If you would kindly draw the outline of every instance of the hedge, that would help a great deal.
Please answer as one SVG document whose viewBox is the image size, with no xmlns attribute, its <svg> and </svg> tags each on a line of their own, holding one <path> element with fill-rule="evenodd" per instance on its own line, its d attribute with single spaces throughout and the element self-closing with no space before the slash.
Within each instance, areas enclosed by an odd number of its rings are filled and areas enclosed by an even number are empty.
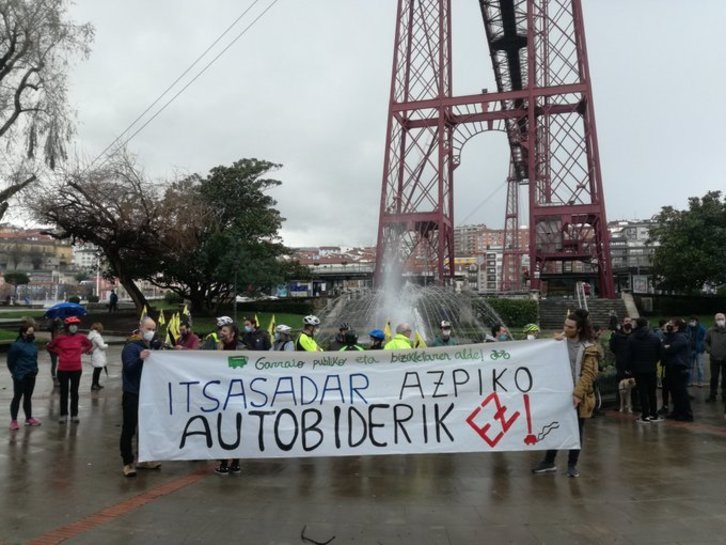
<svg viewBox="0 0 726 545">
<path fill-rule="evenodd" d="M 538 305 L 537 301 L 530 299 L 487 298 L 485 300 L 502 319 L 503 322 L 510 328 L 520 328 L 530 323 L 537 323 L 538 317 Z"/>
</svg>

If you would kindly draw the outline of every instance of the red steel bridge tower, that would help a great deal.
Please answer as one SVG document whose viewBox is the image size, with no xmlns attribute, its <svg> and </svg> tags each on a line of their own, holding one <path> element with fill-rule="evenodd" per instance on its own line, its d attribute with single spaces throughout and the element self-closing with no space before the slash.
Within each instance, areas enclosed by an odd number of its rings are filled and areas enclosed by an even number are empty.
<svg viewBox="0 0 726 545">
<path fill-rule="evenodd" d="M 521 250 L 518 243 L 519 187 L 525 186 L 528 192 L 531 289 L 538 289 L 542 280 L 575 273 L 595 279 L 600 297 L 614 298 L 609 245 L 582 11 L 580 0 L 478 0 L 498 90 L 456 97 L 452 93 L 451 0 L 399 0 L 378 232 L 376 282 L 380 284 L 386 274 L 419 276 L 442 285 L 454 275 L 453 227 L 453 178 L 464 144 L 480 132 L 495 130 L 505 133 L 510 148 L 502 289 L 522 289 Z"/>
</svg>

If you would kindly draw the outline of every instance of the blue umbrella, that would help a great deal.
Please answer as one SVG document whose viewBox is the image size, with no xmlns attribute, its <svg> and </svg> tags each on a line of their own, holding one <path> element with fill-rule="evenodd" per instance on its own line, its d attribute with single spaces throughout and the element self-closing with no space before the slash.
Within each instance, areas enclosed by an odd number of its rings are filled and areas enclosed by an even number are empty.
<svg viewBox="0 0 726 545">
<path fill-rule="evenodd" d="M 75 316 L 79 317 L 87 314 L 86 308 L 79 304 L 68 302 L 62 302 L 64 303 L 59 303 L 51 307 L 45 312 L 44 316 L 50 319 L 61 318 L 63 319 L 71 316 Z"/>
</svg>

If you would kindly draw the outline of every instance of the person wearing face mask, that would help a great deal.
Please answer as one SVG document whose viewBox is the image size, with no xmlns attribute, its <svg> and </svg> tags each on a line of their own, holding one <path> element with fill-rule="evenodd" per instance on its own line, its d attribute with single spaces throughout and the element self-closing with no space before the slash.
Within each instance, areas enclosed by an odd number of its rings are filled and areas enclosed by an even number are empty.
<svg viewBox="0 0 726 545">
<path fill-rule="evenodd" d="M 618 385 L 622 379 L 632 376 L 628 369 L 628 341 L 632 331 L 632 321 L 630 317 L 624 317 L 621 326 L 612 333 L 609 342 L 609 349 L 615 355 L 616 378 L 616 382 Z M 631 403 L 634 409 L 638 410 L 639 404 L 636 399 L 637 394 L 634 387 L 631 391 Z M 616 403 L 619 404 L 619 398 Z"/>
<path fill-rule="evenodd" d="M 691 316 L 688 323 L 687 334 L 690 340 L 689 386 L 696 386 L 698 387 L 705 386 L 704 369 L 706 329 L 700 324 L 697 316 Z"/>
<path fill-rule="evenodd" d="M 295 344 L 291 337 L 292 328 L 284 324 L 280 324 L 275 329 L 275 338 L 271 350 L 276 351 L 295 351 Z"/>
<path fill-rule="evenodd" d="M 134 455 L 132 443 L 138 424 L 139 392 L 142 372 L 145 360 L 151 355 L 151 349 L 159 349 L 159 344 L 154 342 L 156 334 L 156 323 L 150 317 L 146 317 L 139 323 L 139 329 L 131 335 L 124 346 L 121 356 L 122 364 L 122 427 L 119 445 L 123 463 L 123 476 L 132 477 L 136 475 L 136 468 L 147 469 L 157 469 L 162 465 L 157 462 L 145 462 L 134 465 Z"/>
<path fill-rule="evenodd" d="M 681 318 L 674 318 L 666 325 L 666 336 L 663 346 L 665 354 L 666 372 L 673 402 L 673 411 L 665 417 L 680 421 L 693 422 L 693 417 L 687 387 L 690 350 L 690 341 L 686 333 L 686 324 Z"/>
<path fill-rule="evenodd" d="M 42 423 L 33 417 L 31 400 L 38 371 L 38 351 L 34 336 L 35 324 L 31 319 L 24 319 L 19 329 L 19 335 L 10 347 L 7 357 L 7 364 L 13 380 L 13 396 L 10 407 L 11 417 L 10 430 L 17 431 L 20 427 L 17 421 L 21 398 L 23 401 L 23 408 L 25 415 L 25 426 L 38 426 Z"/>
<path fill-rule="evenodd" d="M 260 328 L 254 318 L 245 318 L 244 323 L 244 334 L 242 338 L 242 343 L 246 346 L 248 350 L 259 351 L 268 351 L 272 346 L 269 333 L 265 330 Z"/>
<path fill-rule="evenodd" d="M 180 322 L 179 329 L 179 336 L 174 347 L 175 350 L 197 350 L 200 346 L 200 340 L 198 336 L 192 332 L 191 324 L 187 320 Z"/>
<path fill-rule="evenodd" d="M 78 334 L 80 318 L 72 316 L 64 319 L 65 332 L 49 342 L 47 350 L 54 353 L 58 356 L 58 365 L 57 376 L 60 383 L 60 410 L 59 423 L 63 424 L 67 422 L 69 410 L 68 403 L 70 392 L 70 414 L 71 422 L 79 423 L 78 410 L 79 397 L 78 393 L 82 371 L 82 364 L 81 360 L 82 354 L 93 353 L 93 345 L 86 336 Z"/>
<path fill-rule="evenodd" d="M 502 342 L 511 341 L 512 338 L 508 330 L 504 325 L 500 324 L 495 324 L 491 329 L 492 338 L 496 340 L 496 342 Z"/>
<path fill-rule="evenodd" d="M 239 339 L 239 331 L 235 323 L 227 323 L 224 319 L 224 324 L 218 330 L 219 341 L 214 349 L 219 350 L 226 350 L 230 351 L 239 350 L 245 350 L 249 348 Z M 215 473 L 221 475 L 238 474 L 241 470 L 239 463 L 239 459 L 224 459 L 219 461 L 219 465 L 215 469 Z"/>
<path fill-rule="evenodd" d="M 436 347 L 439 346 L 455 346 L 459 343 L 456 338 L 452 336 L 452 332 L 451 323 L 445 320 L 440 323 L 440 335 L 436 336 L 430 346 Z"/>
<path fill-rule="evenodd" d="M 705 348 L 709 352 L 710 360 L 710 394 L 706 401 L 713 402 L 717 400 L 719 377 L 720 375 L 722 379 L 721 392 L 723 400 L 726 396 L 726 315 L 723 313 L 716 313 L 714 324 L 708 331 L 705 337 Z"/>
<path fill-rule="evenodd" d="M 406 323 L 402 323 L 396 326 L 396 334 L 385 346 L 385 350 L 391 350 L 412 349 L 412 344 L 411 340 L 412 330 L 410 324 Z"/>
<path fill-rule="evenodd" d="M 320 324 L 320 321 L 318 317 L 314 315 L 306 315 L 303 320 L 303 329 L 296 342 L 295 346 L 297 351 L 308 351 L 312 352 L 323 351 L 318 345 L 314 338 L 316 331 Z"/>
</svg>

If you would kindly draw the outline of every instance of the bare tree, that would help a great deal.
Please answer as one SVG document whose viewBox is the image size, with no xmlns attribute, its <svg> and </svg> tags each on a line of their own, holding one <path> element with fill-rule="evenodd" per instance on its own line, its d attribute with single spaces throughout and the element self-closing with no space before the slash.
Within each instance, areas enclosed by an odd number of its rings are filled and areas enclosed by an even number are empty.
<svg viewBox="0 0 726 545">
<path fill-rule="evenodd" d="M 140 278 L 139 269 L 158 270 L 158 258 L 162 251 L 157 233 L 163 226 L 161 202 L 153 185 L 145 180 L 129 155 L 120 152 L 104 165 L 93 169 L 79 169 L 67 173 L 49 190 L 36 195 L 30 202 L 33 213 L 40 222 L 57 226 L 51 233 L 56 238 L 91 243 L 97 246 L 105 255 L 111 274 L 117 277 L 139 310 L 146 304 L 146 299 L 134 282 L 134 278 Z"/>
<path fill-rule="evenodd" d="M 93 27 L 89 24 L 75 24 L 66 17 L 70 0 L 0 0 L 0 146 L 6 159 L 5 164 L 0 165 L 6 188 L 0 192 L 0 219 L 8 207 L 8 200 L 37 179 L 41 164 L 35 159 L 40 158 L 48 167 L 53 168 L 66 157 L 65 144 L 73 133 L 73 113 L 69 107 L 67 96 L 67 73 L 70 61 L 78 56 L 85 57 L 91 52 L 89 46 L 93 38 Z"/>
</svg>

